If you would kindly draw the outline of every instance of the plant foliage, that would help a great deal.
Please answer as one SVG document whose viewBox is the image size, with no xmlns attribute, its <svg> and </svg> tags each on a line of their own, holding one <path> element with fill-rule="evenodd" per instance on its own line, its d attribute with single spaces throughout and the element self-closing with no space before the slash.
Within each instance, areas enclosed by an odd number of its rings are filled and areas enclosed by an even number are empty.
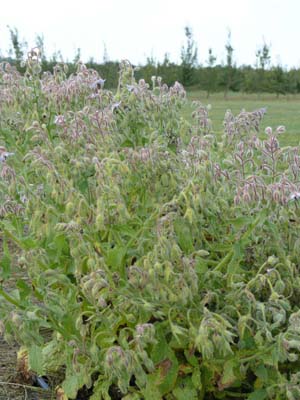
<svg viewBox="0 0 300 400">
<path fill-rule="evenodd" d="M 299 148 L 280 148 L 279 139 L 285 128 L 267 129 L 264 137 L 259 138 L 259 124 L 267 110 L 263 109 L 233 115 L 229 109 L 224 118 L 224 134 L 221 139 L 214 136 L 208 108 L 200 103 L 195 104 L 192 123 L 183 119 L 180 110 L 185 101 L 185 91 L 178 82 L 169 87 L 153 76 L 151 89 L 144 80 L 135 81 L 133 69 L 128 61 L 121 62 L 118 89 L 115 94 L 105 89 L 105 80 L 79 62 L 77 72 L 68 77 L 64 64 L 56 65 L 53 73 L 41 74 L 39 53 L 34 49 L 28 56 L 25 75 L 21 75 L 8 64 L 1 64 L 0 165 L 0 225 L 3 248 L 1 258 L 0 317 L 6 339 L 16 338 L 28 352 L 29 368 L 40 376 L 62 370 L 60 396 L 74 400 L 82 387 L 93 388 L 92 400 L 115 398 L 113 392 L 125 399 L 226 399 L 235 398 L 284 400 L 300 398 L 299 354 L 300 349 L 299 206 Z M 23 271 L 24 279 L 17 280 L 13 289 L 7 285 L 16 267 Z M 52 333 L 50 338 L 43 335 L 45 328 Z"/>
</svg>

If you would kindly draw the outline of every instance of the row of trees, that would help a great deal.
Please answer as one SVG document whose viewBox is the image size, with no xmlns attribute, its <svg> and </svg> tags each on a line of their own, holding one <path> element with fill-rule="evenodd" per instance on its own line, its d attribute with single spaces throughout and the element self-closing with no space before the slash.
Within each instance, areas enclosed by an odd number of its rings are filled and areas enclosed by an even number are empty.
<svg viewBox="0 0 300 400">
<path fill-rule="evenodd" d="M 206 65 L 198 65 L 198 50 L 197 45 L 193 38 L 192 31 L 189 27 L 185 27 L 186 42 L 181 51 L 181 63 L 172 63 L 167 53 L 161 63 L 151 57 L 147 59 L 145 64 L 138 67 L 136 73 L 137 80 L 143 77 L 150 84 L 152 75 L 161 76 L 164 82 L 170 85 L 176 80 L 182 82 L 184 86 L 207 91 L 207 98 L 213 92 L 223 92 L 226 98 L 229 91 L 249 93 L 276 93 L 276 95 L 291 93 L 293 94 L 300 93 L 300 69 L 295 68 L 288 70 L 279 65 L 271 65 L 270 46 L 264 43 L 256 53 L 256 63 L 255 67 L 248 65 L 237 66 L 234 57 L 234 49 L 231 43 L 231 35 L 229 31 L 225 45 L 226 59 L 223 63 L 217 63 L 217 58 L 214 54 L 212 49 L 209 49 Z M 88 67 L 96 69 L 102 77 L 106 79 L 106 87 L 113 88 L 117 86 L 118 78 L 119 63 L 115 61 L 110 61 L 105 47 L 102 63 L 98 63 L 91 59 L 86 63 Z M 22 71 L 22 62 L 25 56 L 26 42 L 20 41 L 17 29 L 9 28 L 12 48 L 8 57 L 1 57 L 2 61 L 9 61 Z M 36 36 L 36 45 L 40 48 L 42 56 L 42 69 L 51 71 L 58 62 L 63 62 L 63 58 L 60 52 L 55 53 L 47 60 L 44 49 L 44 40 L 42 36 Z M 76 70 L 76 63 L 81 59 L 80 48 L 76 53 L 72 62 L 67 62 L 70 74 Z"/>
</svg>

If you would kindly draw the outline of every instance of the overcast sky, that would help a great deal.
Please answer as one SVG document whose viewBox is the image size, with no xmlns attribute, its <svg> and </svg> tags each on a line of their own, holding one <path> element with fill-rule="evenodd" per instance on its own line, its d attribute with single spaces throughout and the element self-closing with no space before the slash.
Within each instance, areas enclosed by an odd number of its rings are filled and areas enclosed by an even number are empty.
<svg viewBox="0 0 300 400">
<path fill-rule="evenodd" d="M 229 28 L 231 32 L 235 60 L 238 65 L 245 64 L 255 65 L 255 53 L 264 41 L 271 46 L 272 63 L 290 67 L 300 67 L 300 49 L 298 40 L 300 40 L 300 0 L 147 0 L 74 0 L 70 1 L 62 0 L 6 0 L 1 3 L 0 22 L 1 52 L 6 55 L 10 46 L 8 26 L 19 28 L 20 39 L 26 39 L 30 48 L 34 46 L 35 34 L 44 34 L 47 57 L 56 50 L 60 50 L 65 58 L 72 60 L 77 48 L 81 48 L 82 60 L 86 60 L 92 57 L 97 61 L 102 61 L 104 43 L 110 60 L 129 59 L 133 64 L 144 63 L 147 56 L 152 56 L 157 60 L 162 60 L 165 53 L 169 53 L 171 61 L 180 61 L 180 48 L 185 43 L 184 28 L 187 24 L 192 28 L 195 41 L 198 46 L 199 62 L 203 64 L 207 61 L 208 47 L 212 48 L 219 62 L 225 60 L 224 46 Z"/>
</svg>

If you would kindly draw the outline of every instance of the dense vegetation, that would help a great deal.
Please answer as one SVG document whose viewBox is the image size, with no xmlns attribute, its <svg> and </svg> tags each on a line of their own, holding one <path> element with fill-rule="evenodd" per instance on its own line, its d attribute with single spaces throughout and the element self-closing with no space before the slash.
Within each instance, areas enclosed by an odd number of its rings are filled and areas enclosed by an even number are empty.
<svg viewBox="0 0 300 400">
<path fill-rule="evenodd" d="M 166 84 L 170 85 L 179 80 L 184 86 L 206 91 L 207 95 L 218 92 L 223 92 L 226 98 L 229 91 L 248 93 L 274 93 L 278 96 L 282 94 L 293 94 L 300 93 L 300 69 L 294 68 L 287 70 L 280 65 L 271 63 L 271 48 L 265 43 L 258 49 L 255 55 L 256 61 L 256 66 L 246 65 L 236 66 L 235 55 L 231 42 L 231 36 L 229 32 L 225 47 L 226 57 L 225 61 L 219 62 L 210 48 L 204 64 L 198 64 L 198 49 L 190 28 L 185 28 L 186 43 L 181 50 L 181 63 L 171 62 L 167 52 L 163 61 L 157 61 L 151 57 L 147 58 L 147 62 L 143 65 L 139 65 L 136 71 L 136 79 L 144 79 L 150 85 L 152 76 L 160 76 Z M 92 58 L 86 63 L 87 67 L 95 70 L 106 79 L 106 88 L 117 88 L 118 82 L 119 61 L 110 61 L 105 47 L 102 63 L 97 63 Z M 23 64 L 27 45 L 20 40 L 18 30 L 10 29 L 12 47 L 9 57 L 1 56 L 0 60 L 8 62 L 16 66 L 19 71 L 24 72 L 25 68 Z M 44 50 L 44 40 L 42 36 L 37 36 L 36 43 L 42 54 L 41 66 L 43 71 L 52 71 L 58 61 L 63 61 L 62 53 L 58 52 L 47 59 Z M 80 49 L 78 49 L 72 62 L 67 62 L 69 75 L 76 72 L 76 64 L 80 59 Z"/>
<path fill-rule="evenodd" d="M 299 353 L 300 349 L 299 206 L 299 174 L 300 156 L 298 147 L 280 147 L 280 135 L 284 135 L 284 127 L 266 128 L 264 141 L 257 137 L 266 110 L 243 111 L 236 116 L 229 110 L 225 114 L 223 137 L 217 139 L 213 132 L 208 107 L 195 102 L 192 123 L 181 117 L 181 109 L 186 100 L 184 88 L 177 81 L 171 88 L 153 76 L 151 89 L 144 80 L 135 81 L 133 69 L 128 62 L 121 62 L 117 92 L 113 93 L 105 89 L 102 77 L 79 62 L 76 73 L 68 77 L 63 65 L 56 66 L 53 73 L 41 74 L 40 55 L 33 50 L 26 63 L 26 72 L 23 76 L 8 64 L 1 64 L 0 164 L 0 231 L 2 242 L 0 305 L 1 329 L 7 340 L 15 337 L 23 347 L 22 355 L 32 372 L 45 376 L 59 370 L 61 377 L 60 399 L 75 399 L 79 390 L 84 387 L 91 388 L 91 399 L 229 399 L 233 398 L 291 400 L 300 398 Z M 21 269 L 26 277 L 17 281 L 13 289 L 6 285 L 16 268 Z M 50 337 L 43 335 L 45 329 L 51 332 Z"/>
</svg>

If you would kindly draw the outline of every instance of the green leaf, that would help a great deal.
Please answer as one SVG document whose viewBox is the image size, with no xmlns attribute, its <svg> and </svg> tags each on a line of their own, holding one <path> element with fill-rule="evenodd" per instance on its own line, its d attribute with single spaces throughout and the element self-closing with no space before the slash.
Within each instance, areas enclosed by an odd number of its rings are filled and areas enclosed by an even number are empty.
<svg viewBox="0 0 300 400">
<path fill-rule="evenodd" d="M 145 400 L 158 400 L 162 397 L 157 385 L 156 378 L 156 376 L 154 375 L 150 375 L 147 380 L 146 387 L 147 388 L 142 389 L 142 393 L 144 397 Z"/>
<path fill-rule="evenodd" d="M 4 279 L 6 279 L 10 277 L 11 273 L 11 258 L 8 246 L 6 240 L 4 240 L 3 245 L 3 257 L 2 257 L 0 265 L 1 265 L 1 277 Z"/>
<path fill-rule="evenodd" d="M 162 325 L 157 328 L 158 340 L 156 344 L 154 345 L 151 357 L 155 365 L 155 371 L 151 375 L 151 382 L 157 386 L 161 395 L 171 392 L 175 384 L 177 377 L 179 368 L 178 361 L 173 351 L 170 347 L 165 338 L 166 333 Z"/>
<path fill-rule="evenodd" d="M 255 374 L 261 381 L 266 382 L 267 382 L 268 378 L 268 371 L 266 367 L 262 364 L 260 364 L 254 371 Z"/>
<path fill-rule="evenodd" d="M 237 379 L 237 377 L 234 372 L 234 368 L 238 367 L 239 366 L 237 361 L 235 360 L 230 360 L 225 362 L 223 370 L 223 374 L 221 380 L 218 385 L 218 387 L 222 390 L 228 387 L 232 386 L 232 385 Z"/>
<path fill-rule="evenodd" d="M 39 375 L 43 375 L 44 373 L 44 369 L 43 354 L 42 349 L 40 346 L 34 345 L 29 348 L 28 354 L 29 366 L 30 370 L 34 371 L 35 372 Z"/>
<path fill-rule="evenodd" d="M 256 390 L 248 396 L 247 400 L 264 400 L 266 399 L 268 395 L 266 390 L 264 389 L 259 389 L 257 390 Z"/>
<path fill-rule="evenodd" d="M 16 284 L 16 285 L 19 289 L 19 291 L 20 299 L 23 300 L 31 293 L 31 287 L 27 285 L 27 284 L 24 280 L 20 279 L 19 279 Z"/>
<path fill-rule="evenodd" d="M 201 275 L 205 274 L 208 270 L 208 266 L 206 261 L 200 257 L 196 257 L 195 268 L 196 272 L 200 275 Z"/>
<path fill-rule="evenodd" d="M 176 400 L 196 400 L 200 397 L 198 397 L 198 393 L 193 384 L 190 376 L 188 376 L 178 380 L 176 383 L 176 386 L 172 393 L 175 396 Z"/>
<path fill-rule="evenodd" d="M 239 265 L 242 259 L 243 255 L 243 250 L 241 242 L 240 243 L 239 241 L 235 243 L 233 247 L 233 256 L 227 267 L 228 275 L 233 275 L 239 272 Z"/>
<path fill-rule="evenodd" d="M 248 225 L 252 222 L 252 217 L 245 216 L 241 216 L 233 219 L 229 219 L 225 222 L 227 222 L 232 225 L 236 228 L 240 229 L 241 228 Z"/>
<path fill-rule="evenodd" d="M 29 238 L 24 238 L 20 239 L 20 240 L 22 244 L 22 248 L 26 250 L 30 250 L 38 247 L 38 243 L 34 239 L 27 237 Z"/>
<path fill-rule="evenodd" d="M 108 250 L 106 257 L 106 261 L 107 265 L 111 267 L 114 271 L 123 272 L 124 267 L 125 265 L 124 260 L 125 262 L 126 248 L 124 247 L 117 246 L 112 249 Z"/>
<path fill-rule="evenodd" d="M 77 395 L 77 393 L 79 389 L 79 384 L 78 379 L 76 375 L 71 375 L 67 377 L 62 384 L 62 388 L 64 391 L 67 397 L 71 399 L 75 399 Z"/>
<path fill-rule="evenodd" d="M 195 367 L 192 374 L 192 382 L 194 386 L 197 390 L 201 390 L 202 389 L 202 385 L 201 372 L 199 367 Z"/>
<path fill-rule="evenodd" d="M 179 218 L 174 221 L 174 228 L 178 241 L 178 243 L 180 247 L 185 254 L 189 254 L 194 251 L 193 242 L 193 237 L 192 235 L 190 226 L 188 222 L 183 218 Z"/>
<path fill-rule="evenodd" d="M 111 398 L 108 392 L 109 392 L 109 388 L 111 384 L 111 383 L 105 376 L 101 375 L 100 375 L 98 379 L 94 382 L 93 389 L 93 393 L 89 400 L 97 400 L 101 399 L 106 400 L 111 400 Z"/>
</svg>

